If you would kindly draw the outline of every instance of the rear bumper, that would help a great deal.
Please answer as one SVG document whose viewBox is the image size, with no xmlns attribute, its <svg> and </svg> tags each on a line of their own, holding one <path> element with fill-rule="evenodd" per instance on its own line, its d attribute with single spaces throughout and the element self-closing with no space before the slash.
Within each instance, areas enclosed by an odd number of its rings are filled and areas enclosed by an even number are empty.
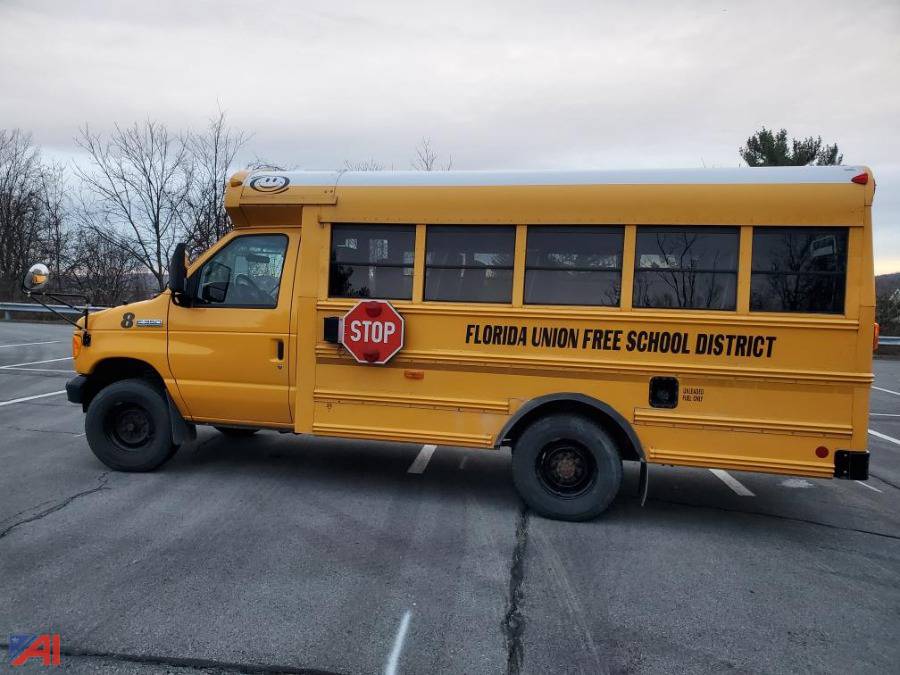
<svg viewBox="0 0 900 675">
<path fill-rule="evenodd" d="M 67 398 L 69 402 L 73 403 L 82 404 L 85 399 L 85 391 L 88 380 L 86 376 L 79 375 L 66 382 L 66 388 Z"/>
<path fill-rule="evenodd" d="M 868 451 L 861 451 L 837 450 L 835 453 L 835 460 L 834 477 L 843 479 L 854 480 L 867 480 L 869 476 L 869 459 L 870 455 Z"/>
</svg>

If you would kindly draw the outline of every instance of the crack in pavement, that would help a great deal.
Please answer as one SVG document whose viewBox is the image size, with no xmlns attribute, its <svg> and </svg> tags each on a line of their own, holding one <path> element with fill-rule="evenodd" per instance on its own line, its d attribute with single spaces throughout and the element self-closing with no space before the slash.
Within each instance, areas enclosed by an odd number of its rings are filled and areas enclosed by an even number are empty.
<svg viewBox="0 0 900 675">
<path fill-rule="evenodd" d="M 230 662 L 204 658 L 132 654 L 86 650 L 75 648 L 64 648 L 59 652 L 63 656 L 74 658 L 96 658 L 128 663 L 188 668 L 217 673 L 237 673 L 255 675 L 275 675 L 280 673 L 295 675 L 342 675 L 338 672 L 311 668 L 261 664 Z M 0 649 L 8 650 L 9 644 L 0 642 Z"/>
<path fill-rule="evenodd" d="M 684 502 L 654 498 L 648 498 L 647 502 L 654 502 L 664 504 L 678 505 L 692 508 L 705 509 L 745 515 L 766 517 L 781 520 L 815 525 L 837 530 L 853 532 L 886 538 L 894 540 L 900 540 L 900 535 L 894 535 L 886 533 L 836 525 L 797 517 L 785 516 L 763 512 L 728 508 L 715 506 L 696 504 Z"/>
<path fill-rule="evenodd" d="M 509 577 L 509 592 L 506 611 L 502 625 L 503 632 L 506 638 L 507 656 L 507 675 L 518 675 L 521 671 L 524 659 L 524 648 L 523 637 L 525 625 L 525 618 L 522 608 L 524 601 L 524 565 L 528 539 L 528 531 L 529 513 L 527 507 L 523 506 L 520 510 L 516 525 L 516 542 L 512 555 Z"/>
<path fill-rule="evenodd" d="M 6 426 L 5 429 L 25 432 L 46 433 L 63 434 L 75 436 L 81 436 L 83 432 L 53 430 L 47 429 L 33 429 L 14 426 Z"/>
<path fill-rule="evenodd" d="M 884 483 L 889 486 L 895 489 L 900 489 L 900 487 L 892 482 L 887 480 L 882 477 L 870 472 L 870 477 L 873 477 Z"/>
<path fill-rule="evenodd" d="M 102 472 L 98 478 L 99 485 L 93 488 L 77 493 L 54 505 L 34 515 L 16 522 L 11 525 L 0 532 L 0 539 L 4 538 L 13 530 L 21 526 L 41 519 L 65 508 L 79 498 L 93 494 L 105 489 L 108 478 L 108 472 Z"/>
</svg>

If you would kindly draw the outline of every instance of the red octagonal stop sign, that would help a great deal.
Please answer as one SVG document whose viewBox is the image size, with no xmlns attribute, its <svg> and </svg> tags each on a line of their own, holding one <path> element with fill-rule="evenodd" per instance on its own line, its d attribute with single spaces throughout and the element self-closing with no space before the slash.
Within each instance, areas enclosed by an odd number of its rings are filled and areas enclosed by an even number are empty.
<svg viewBox="0 0 900 675">
<path fill-rule="evenodd" d="M 342 318 L 340 329 L 340 341 L 359 363 L 386 364 L 404 345 L 404 319 L 389 302 L 382 300 L 366 300 L 358 303 Z"/>
</svg>

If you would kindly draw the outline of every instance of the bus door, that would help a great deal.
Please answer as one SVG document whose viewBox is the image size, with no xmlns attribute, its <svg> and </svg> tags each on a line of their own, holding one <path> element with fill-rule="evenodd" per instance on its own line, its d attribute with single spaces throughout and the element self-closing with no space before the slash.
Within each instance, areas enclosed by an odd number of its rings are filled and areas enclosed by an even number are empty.
<svg viewBox="0 0 900 675">
<path fill-rule="evenodd" d="M 251 425 L 290 425 L 292 421 L 289 388 L 289 343 L 291 304 L 300 230 L 275 232 L 243 231 L 234 234 L 192 274 L 189 286 L 193 295 L 191 306 L 170 305 L 168 323 L 168 350 L 169 364 L 190 415 L 196 420 Z"/>
</svg>

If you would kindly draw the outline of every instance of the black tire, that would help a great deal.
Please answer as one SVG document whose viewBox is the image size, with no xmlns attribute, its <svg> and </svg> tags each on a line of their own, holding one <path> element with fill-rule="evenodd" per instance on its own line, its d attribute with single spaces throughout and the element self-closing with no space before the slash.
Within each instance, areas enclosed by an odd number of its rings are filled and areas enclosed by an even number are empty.
<svg viewBox="0 0 900 675">
<path fill-rule="evenodd" d="M 512 469 L 514 483 L 521 497 L 530 509 L 543 516 L 554 519 L 576 521 L 593 519 L 605 511 L 618 492 L 622 479 L 622 461 L 613 440 L 600 424 L 579 415 L 557 414 L 539 419 L 526 428 L 515 445 L 512 455 Z"/>
<path fill-rule="evenodd" d="M 126 379 L 114 383 L 101 390 L 90 403 L 85 420 L 86 437 L 95 456 L 108 467 L 117 471 L 140 472 L 153 471 L 172 457 L 178 448 L 172 441 L 170 417 L 166 399 L 158 387 L 144 379 Z"/>
<path fill-rule="evenodd" d="M 228 427 L 220 426 L 215 426 L 214 428 L 225 436 L 233 438 L 245 438 L 253 435 L 260 429 L 254 428 Z"/>
</svg>

